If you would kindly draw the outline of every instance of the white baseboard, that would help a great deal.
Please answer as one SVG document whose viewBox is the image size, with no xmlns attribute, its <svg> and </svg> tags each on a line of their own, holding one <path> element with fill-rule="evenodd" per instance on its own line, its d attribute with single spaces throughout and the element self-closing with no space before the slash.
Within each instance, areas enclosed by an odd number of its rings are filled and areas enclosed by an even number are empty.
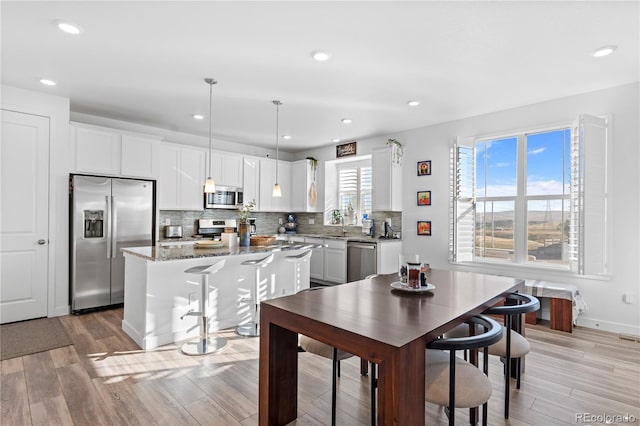
<svg viewBox="0 0 640 426">
<path fill-rule="evenodd" d="M 605 321 L 591 318 L 586 318 L 582 316 L 578 316 L 577 326 L 600 330 L 606 331 L 614 333 L 630 335 L 636 336 L 640 336 L 640 327 L 636 327 L 625 324 L 618 323 L 609 321 Z"/>
<path fill-rule="evenodd" d="M 54 312 L 48 317 L 55 317 L 69 315 L 70 311 L 70 305 L 65 305 L 63 306 L 59 306 L 55 307 Z"/>
</svg>

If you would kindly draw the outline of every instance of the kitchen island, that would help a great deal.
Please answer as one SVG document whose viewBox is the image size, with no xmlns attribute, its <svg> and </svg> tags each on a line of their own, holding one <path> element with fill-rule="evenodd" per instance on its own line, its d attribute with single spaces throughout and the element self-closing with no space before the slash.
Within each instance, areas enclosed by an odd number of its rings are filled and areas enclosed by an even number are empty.
<svg viewBox="0 0 640 426">
<path fill-rule="evenodd" d="M 186 269 L 196 266 L 213 264 L 225 259 L 225 266 L 210 278 L 210 332 L 246 323 L 250 320 L 251 302 L 245 302 L 255 284 L 255 269 L 241 265 L 243 261 L 259 259 L 274 253 L 274 260 L 260 271 L 260 296 L 263 300 L 291 294 L 309 286 L 309 262 L 299 262 L 297 269 L 294 263 L 284 261 L 285 256 L 298 255 L 310 249 L 309 245 L 278 242 L 268 246 L 200 248 L 193 245 L 140 247 L 123 249 L 125 260 L 125 278 L 123 330 L 144 350 L 198 336 L 200 317 L 184 316 L 189 310 L 199 311 L 200 277 L 183 273 Z"/>
</svg>

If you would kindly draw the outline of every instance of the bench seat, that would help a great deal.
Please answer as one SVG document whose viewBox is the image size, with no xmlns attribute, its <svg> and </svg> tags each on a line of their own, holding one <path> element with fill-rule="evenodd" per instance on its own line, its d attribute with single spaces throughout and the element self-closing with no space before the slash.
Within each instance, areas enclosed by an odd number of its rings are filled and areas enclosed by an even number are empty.
<svg viewBox="0 0 640 426">
<path fill-rule="evenodd" d="M 571 333 L 573 325 L 577 323 L 577 317 L 587 309 L 583 299 L 576 286 L 574 285 L 537 280 L 525 280 L 526 293 L 539 298 L 542 297 L 550 299 L 550 328 Z M 526 322 L 532 324 L 536 324 L 536 313 L 526 314 Z"/>
</svg>

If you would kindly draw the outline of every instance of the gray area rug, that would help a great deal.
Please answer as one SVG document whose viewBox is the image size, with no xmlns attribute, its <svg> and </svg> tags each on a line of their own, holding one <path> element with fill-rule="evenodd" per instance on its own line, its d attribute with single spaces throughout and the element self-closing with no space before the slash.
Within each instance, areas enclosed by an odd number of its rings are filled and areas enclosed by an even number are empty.
<svg viewBox="0 0 640 426">
<path fill-rule="evenodd" d="M 59 319 L 55 318 L 45 318 L 0 325 L 0 360 L 4 360 L 49 350 L 70 345 L 72 342 Z"/>
</svg>

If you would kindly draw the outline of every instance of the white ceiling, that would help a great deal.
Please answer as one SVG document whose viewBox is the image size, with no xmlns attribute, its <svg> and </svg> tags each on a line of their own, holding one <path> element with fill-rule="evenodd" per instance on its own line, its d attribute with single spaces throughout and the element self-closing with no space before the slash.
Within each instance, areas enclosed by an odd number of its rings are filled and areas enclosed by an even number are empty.
<svg viewBox="0 0 640 426">
<path fill-rule="evenodd" d="M 213 137 L 269 148 L 275 146 L 275 106 L 270 101 L 281 98 L 280 135 L 291 134 L 292 140 L 281 140 L 280 147 L 291 152 L 331 144 L 332 139 L 352 140 L 381 135 L 633 82 L 639 80 L 639 1 L 438 2 L 422 1 L 332 2 L 156 1 L 55 2 L 1 1 L 2 83 L 70 98 L 73 111 L 206 136 L 208 132 L 209 87 L 202 79 L 212 77 L 219 81 L 214 88 Z M 60 32 L 54 24 L 54 20 L 69 20 L 85 30 L 77 37 Z M 620 46 L 612 56 L 596 59 L 590 55 L 598 47 L 612 44 Z M 315 62 L 309 54 L 318 48 L 332 53 L 329 62 Z M 56 87 L 41 86 L 41 77 L 57 81 Z M 419 107 L 407 107 L 407 100 L 420 99 Z M 344 116 L 354 119 L 350 126 L 339 122 Z M 192 114 L 203 113 L 205 120 L 195 121 Z"/>
</svg>

